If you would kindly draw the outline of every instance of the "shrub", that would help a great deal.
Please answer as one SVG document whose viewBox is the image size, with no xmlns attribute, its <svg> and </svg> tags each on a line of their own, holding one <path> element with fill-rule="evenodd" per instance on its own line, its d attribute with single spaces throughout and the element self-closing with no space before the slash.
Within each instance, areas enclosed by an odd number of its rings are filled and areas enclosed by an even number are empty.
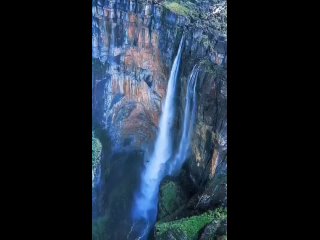
<svg viewBox="0 0 320 240">
<path fill-rule="evenodd" d="M 191 10 L 181 4 L 180 4 L 176 2 L 170 2 L 166 1 L 165 3 L 164 1 L 164 7 L 165 7 L 171 11 L 177 14 L 177 15 L 181 15 L 187 17 L 189 17 L 191 14 Z"/>
<path fill-rule="evenodd" d="M 159 207 L 159 219 L 160 219 L 175 211 L 177 209 L 183 204 L 185 203 L 185 197 L 182 191 L 181 187 L 174 182 L 173 181 L 169 181 L 167 182 L 161 186 L 160 192 Z"/>
<path fill-rule="evenodd" d="M 193 216 L 189 218 L 184 218 L 179 220 L 157 224 L 155 227 L 156 229 L 156 239 L 166 239 L 169 234 L 173 232 L 179 232 L 183 233 L 183 235 L 187 236 L 187 239 L 192 240 L 197 240 L 201 231 L 202 231 L 205 226 L 214 221 L 218 222 L 227 219 L 227 210 L 223 208 L 219 208 L 214 211 L 210 211 L 203 214 L 197 216 Z"/>
</svg>

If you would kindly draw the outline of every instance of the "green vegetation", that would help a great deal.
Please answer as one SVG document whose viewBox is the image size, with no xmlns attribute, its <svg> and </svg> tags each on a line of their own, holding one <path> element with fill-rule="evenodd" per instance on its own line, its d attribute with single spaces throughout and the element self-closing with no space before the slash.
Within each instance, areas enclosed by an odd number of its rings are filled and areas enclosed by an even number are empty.
<svg viewBox="0 0 320 240">
<path fill-rule="evenodd" d="M 214 211 L 210 211 L 198 216 L 193 216 L 189 218 L 185 218 L 178 220 L 170 222 L 162 223 L 156 225 L 156 239 L 167 239 L 168 234 L 177 233 L 185 235 L 189 240 L 197 240 L 199 237 L 199 235 L 205 226 L 212 222 L 217 222 L 221 221 L 226 220 L 227 216 L 227 210 L 224 208 L 219 208 Z"/>
<path fill-rule="evenodd" d="M 101 159 L 102 145 L 98 138 L 97 139 L 94 135 L 94 132 L 92 132 L 92 168 L 95 173 L 95 171 Z"/>
<path fill-rule="evenodd" d="M 171 11 L 177 14 L 177 15 L 181 15 L 187 17 L 191 16 L 192 14 L 192 10 L 181 4 L 177 2 L 173 2 L 165 1 L 164 3 L 164 7 L 165 7 Z"/>
<path fill-rule="evenodd" d="M 161 186 L 160 192 L 159 209 L 159 217 L 160 219 L 170 214 L 179 208 L 185 201 L 185 197 L 179 185 L 172 181 L 170 181 Z"/>
<path fill-rule="evenodd" d="M 226 34 L 227 32 L 227 8 L 226 1 L 222 0 L 215 1 L 207 0 L 200 1 L 186 0 L 187 1 L 179 0 L 165 0 L 164 3 L 161 3 L 164 7 L 178 15 L 193 19 L 191 20 L 192 24 L 194 24 L 196 28 L 200 28 L 208 32 L 212 33 L 214 29 Z"/>
</svg>

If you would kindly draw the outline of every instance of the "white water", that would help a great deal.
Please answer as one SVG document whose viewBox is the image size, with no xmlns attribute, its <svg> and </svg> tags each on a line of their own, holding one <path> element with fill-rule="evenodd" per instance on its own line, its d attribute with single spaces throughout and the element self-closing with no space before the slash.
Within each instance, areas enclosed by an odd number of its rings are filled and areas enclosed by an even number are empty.
<svg viewBox="0 0 320 240">
<path fill-rule="evenodd" d="M 175 111 L 174 100 L 177 78 L 181 59 L 183 39 L 182 37 L 177 54 L 172 67 L 168 83 L 167 92 L 160 120 L 158 135 L 155 144 L 154 151 L 151 156 L 150 160 L 147 164 L 144 171 L 142 172 L 140 188 L 134 202 L 133 211 L 133 217 L 134 221 L 144 221 L 147 226 L 152 226 L 156 219 L 157 210 L 159 185 L 165 174 L 165 170 L 166 164 L 172 155 L 172 129 Z"/>
<path fill-rule="evenodd" d="M 176 174 L 180 170 L 188 155 L 193 129 L 193 125 L 195 120 L 197 103 L 196 105 L 196 86 L 199 69 L 199 66 L 194 66 L 188 81 L 187 91 L 186 96 L 186 102 L 184 115 L 182 136 L 180 142 L 177 154 L 175 156 L 169 167 L 168 174 L 171 175 Z"/>
</svg>

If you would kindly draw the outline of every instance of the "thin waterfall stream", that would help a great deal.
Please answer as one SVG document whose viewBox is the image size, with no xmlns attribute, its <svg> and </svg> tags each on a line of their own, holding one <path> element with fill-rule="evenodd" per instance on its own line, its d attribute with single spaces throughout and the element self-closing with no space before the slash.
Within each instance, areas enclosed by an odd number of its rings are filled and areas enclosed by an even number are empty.
<svg viewBox="0 0 320 240">
<path fill-rule="evenodd" d="M 188 83 L 186 97 L 186 102 L 184 114 L 182 135 L 179 146 L 178 151 L 170 165 L 168 174 L 173 175 L 178 173 L 186 159 L 187 159 L 190 147 L 190 143 L 192 135 L 193 130 L 193 126 L 195 121 L 197 105 L 196 96 L 196 87 L 197 79 L 199 71 L 199 66 L 195 65 L 191 73 Z"/>
</svg>

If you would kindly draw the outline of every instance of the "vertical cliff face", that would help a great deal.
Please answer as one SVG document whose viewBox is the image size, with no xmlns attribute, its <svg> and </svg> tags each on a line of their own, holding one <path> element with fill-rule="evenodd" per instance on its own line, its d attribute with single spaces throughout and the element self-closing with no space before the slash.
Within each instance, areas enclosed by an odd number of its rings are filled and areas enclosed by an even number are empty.
<svg viewBox="0 0 320 240">
<path fill-rule="evenodd" d="M 226 62 L 226 38 L 220 35 L 212 36 L 211 43 L 214 47 L 211 49 L 203 43 L 203 39 L 207 37 L 202 30 L 188 32 L 184 58 L 186 63 L 181 74 L 181 92 L 180 97 L 181 105 L 184 106 L 185 97 L 187 86 L 187 79 L 190 74 L 190 70 L 195 64 L 199 64 L 200 68 L 197 87 L 197 114 L 194 132 L 192 139 L 192 154 L 188 163 L 192 179 L 196 185 L 201 185 L 208 179 L 212 178 L 215 174 L 218 165 L 222 160 L 226 158 L 227 142 L 227 85 Z M 180 114 L 181 118 L 184 110 L 182 106 Z"/>
<path fill-rule="evenodd" d="M 189 153 L 182 170 L 178 175 L 164 181 L 161 186 L 158 218 L 159 223 L 200 214 L 226 205 L 227 133 L 227 44 L 225 16 L 226 12 L 226 2 L 219 0 L 189 1 L 176 1 L 177 5 L 173 1 L 115 0 L 93 0 L 92 9 L 92 69 L 93 127 L 99 133 L 94 136 L 101 139 L 102 150 L 99 192 L 96 203 L 98 220 L 94 227 L 98 235 L 94 235 L 94 239 L 130 239 L 129 231 L 133 231 L 129 213 L 133 199 L 133 194 L 139 184 L 139 174 L 145 160 L 145 151 L 152 149 L 157 134 L 162 105 L 165 97 L 170 72 L 182 35 L 184 35 L 184 45 L 178 79 L 178 91 L 175 99 L 177 112 L 176 116 L 173 148 L 176 149 L 181 138 L 188 82 L 192 70 L 195 65 L 199 66 L 196 89 L 197 109 Z M 172 199 L 175 194 L 173 189 L 179 189 L 178 199 Z M 155 232 L 156 239 L 168 239 L 166 233 L 160 238 Z M 217 226 L 209 227 L 209 223 L 207 233 Z M 105 229 L 113 232 L 105 233 Z M 108 140 L 103 139 L 107 134 Z M 133 155 L 127 153 L 134 151 Z"/>
<path fill-rule="evenodd" d="M 169 26 L 164 27 L 160 8 L 151 3 L 140 3 L 136 1 L 98 1 L 93 4 L 93 32 L 92 37 L 94 69 L 93 96 L 94 120 L 103 127 L 108 128 L 116 146 L 120 148 L 128 146 L 140 148 L 154 139 L 160 115 L 162 100 L 166 93 L 166 86 L 175 48 L 174 44 L 177 40 L 172 33 L 176 31 L 175 26 Z"/>
<path fill-rule="evenodd" d="M 199 71 L 196 90 L 197 94 L 197 111 L 195 124 L 191 141 L 191 151 L 184 166 L 184 170 L 178 177 L 175 182 L 183 185 L 190 199 L 184 208 L 179 209 L 170 216 L 167 217 L 168 220 L 200 213 L 209 209 L 213 209 L 219 206 L 226 206 L 227 200 L 227 129 L 227 40 L 226 33 L 222 27 L 214 21 L 221 22 L 214 14 L 205 19 L 197 19 L 190 23 L 184 26 L 184 30 L 186 38 L 186 45 L 184 50 L 180 81 L 181 82 L 179 100 L 179 118 L 177 122 L 177 139 L 181 136 L 182 121 L 184 114 L 185 99 L 189 77 L 192 69 L 196 64 L 199 65 Z M 200 8 L 205 14 L 209 11 L 212 15 L 212 12 L 221 13 L 218 17 L 222 17 L 226 6 L 226 1 L 216 1 L 218 4 L 212 4 L 212 1 L 204 1 Z M 211 21 L 208 25 L 207 21 Z"/>
<path fill-rule="evenodd" d="M 186 36 L 186 44 L 183 54 L 183 61 L 181 75 L 181 87 L 180 98 L 183 112 L 183 106 L 187 79 L 194 65 L 200 63 L 201 67 L 200 74 L 201 81 L 197 90 L 199 94 L 199 107 L 196 133 L 200 140 L 193 139 L 194 145 L 201 145 L 202 149 L 193 148 L 196 159 L 196 166 L 200 165 L 203 158 L 205 139 L 210 139 L 215 142 L 216 149 L 226 141 L 226 115 L 226 73 L 220 74 L 226 66 L 226 38 L 225 34 L 201 24 L 201 21 L 195 21 L 192 25 L 189 18 L 170 11 L 160 4 L 149 1 L 110 0 L 112 1 L 93 1 L 92 37 L 93 55 L 93 95 L 94 121 L 109 130 L 116 146 L 120 148 L 129 145 L 141 148 L 144 144 L 154 140 L 161 110 L 162 100 L 166 93 L 166 88 L 171 65 L 183 31 Z M 206 7 L 205 3 L 202 8 Z"/>
</svg>

